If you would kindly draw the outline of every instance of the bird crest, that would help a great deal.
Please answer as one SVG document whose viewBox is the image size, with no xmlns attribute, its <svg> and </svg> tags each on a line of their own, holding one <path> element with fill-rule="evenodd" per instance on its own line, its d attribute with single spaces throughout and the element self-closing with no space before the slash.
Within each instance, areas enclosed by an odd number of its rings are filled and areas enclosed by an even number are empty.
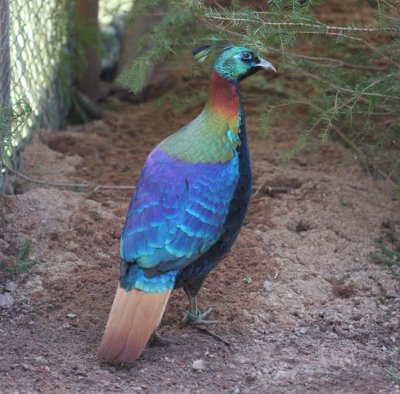
<svg viewBox="0 0 400 394">
<path fill-rule="evenodd" d="M 227 45 L 217 44 L 209 44 L 211 45 L 207 45 L 200 47 L 194 48 L 192 51 L 192 55 L 195 61 L 202 63 L 207 59 L 210 54 L 216 50 L 221 49 L 225 50 L 231 47 L 232 46 Z"/>
</svg>

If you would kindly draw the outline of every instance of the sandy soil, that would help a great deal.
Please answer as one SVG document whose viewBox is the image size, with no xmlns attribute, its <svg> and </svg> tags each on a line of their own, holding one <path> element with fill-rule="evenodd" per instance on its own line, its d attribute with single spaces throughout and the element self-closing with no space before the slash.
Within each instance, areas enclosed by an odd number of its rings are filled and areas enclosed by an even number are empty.
<svg viewBox="0 0 400 394">
<path fill-rule="evenodd" d="M 263 188 L 255 191 L 246 223 L 232 252 L 207 280 L 200 296 L 201 307 L 215 307 L 214 317 L 221 322 L 210 329 L 230 344 L 226 344 L 203 332 L 179 324 L 188 302 L 181 290 L 173 294 L 161 325 L 161 332 L 178 343 L 165 347 L 149 346 L 142 357 L 130 368 L 99 363 L 96 354 L 117 284 L 119 240 L 131 190 L 67 190 L 39 185 L 18 178 L 18 196 L 0 196 L 0 302 L 0 389 L 2 393 L 49 392 L 182 393 L 399 393 L 400 389 L 391 381 L 388 371 L 399 373 L 399 351 L 400 287 L 394 272 L 384 265 L 373 263 L 368 256 L 378 239 L 390 246 L 400 241 L 400 202 L 393 197 L 385 182 L 363 172 L 350 152 L 335 143 L 326 144 L 317 151 L 305 151 L 287 165 L 281 161 L 282 152 L 294 144 L 301 127 L 301 114 L 283 114 L 272 128 L 271 138 L 263 139 L 258 132 L 258 116 L 249 102 L 246 109 L 256 188 L 261 185 L 287 187 L 290 191 L 270 196 Z M 59 182 L 90 182 L 97 184 L 134 185 L 146 155 L 156 143 L 196 115 L 201 107 L 190 108 L 178 117 L 170 104 L 157 105 L 157 97 L 169 93 L 190 97 L 206 82 L 191 78 L 190 69 L 177 70 L 167 64 L 157 72 L 146 103 L 132 104 L 110 100 L 107 105 L 114 108 L 101 120 L 55 133 L 42 133 L 24 151 L 22 171 L 32 177 Z M 13 276 L 6 270 L 22 262 L 18 255 L 28 241 L 32 244 L 28 259 L 36 263 L 29 271 Z M 195 360 L 204 360 L 205 370 L 195 370 L 192 366 Z M 244 89 L 245 94 L 256 93 L 249 83 Z"/>
</svg>

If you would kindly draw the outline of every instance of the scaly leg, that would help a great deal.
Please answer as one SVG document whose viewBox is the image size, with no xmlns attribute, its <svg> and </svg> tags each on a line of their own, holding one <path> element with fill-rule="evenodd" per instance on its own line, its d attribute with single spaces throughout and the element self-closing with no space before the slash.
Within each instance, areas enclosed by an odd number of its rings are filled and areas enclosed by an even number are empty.
<svg viewBox="0 0 400 394">
<path fill-rule="evenodd" d="M 198 324 L 208 325 L 218 323 L 218 320 L 204 320 L 209 316 L 213 310 L 213 308 L 209 308 L 208 310 L 203 313 L 198 309 L 197 304 L 197 296 L 192 296 L 187 292 L 189 300 L 189 309 L 182 320 L 182 324 L 189 324 L 200 325 Z"/>
</svg>

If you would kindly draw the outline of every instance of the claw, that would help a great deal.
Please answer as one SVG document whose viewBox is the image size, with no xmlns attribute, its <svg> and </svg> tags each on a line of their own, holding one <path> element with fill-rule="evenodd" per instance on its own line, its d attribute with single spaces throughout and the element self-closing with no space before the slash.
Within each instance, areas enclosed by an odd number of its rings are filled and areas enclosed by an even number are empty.
<svg viewBox="0 0 400 394">
<path fill-rule="evenodd" d="M 166 338 L 161 335 L 158 331 L 155 331 L 152 335 L 149 341 L 151 345 L 156 346 L 163 346 L 174 345 L 178 344 L 178 342 L 172 339 Z"/>
</svg>

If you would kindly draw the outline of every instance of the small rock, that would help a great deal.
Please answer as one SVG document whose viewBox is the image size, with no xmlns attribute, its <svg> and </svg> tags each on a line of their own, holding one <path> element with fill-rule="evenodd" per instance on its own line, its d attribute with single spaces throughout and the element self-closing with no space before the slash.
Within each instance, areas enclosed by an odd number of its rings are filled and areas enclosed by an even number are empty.
<svg viewBox="0 0 400 394">
<path fill-rule="evenodd" d="M 67 318 L 74 319 L 78 316 L 77 315 L 73 313 L 68 313 L 66 316 Z"/>
<path fill-rule="evenodd" d="M 33 359 L 37 362 L 43 364 L 48 364 L 48 360 L 42 356 L 34 356 Z"/>
<path fill-rule="evenodd" d="M 252 283 L 252 279 L 249 277 L 245 277 L 243 280 L 243 282 L 247 284 L 251 284 Z"/>
<path fill-rule="evenodd" d="M 15 282 L 9 281 L 5 284 L 4 288 L 6 292 L 14 292 L 18 287 L 18 286 Z"/>
<path fill-rule="evenodd" d="M 249 362 L 250 360 L 250 359 L 241 354 L 237 354 L 235 357 L 235 361 L 240 364 L 244 364 Z"/>
<path fill-rule="evenodd" d="M 192 368 L 196 370 L 204 370 L 206 369 L 206 365 L 204 361 L 205 360 L 199 359 L 197 360 L 195 360 L 192 365 Z"/>
<path fill-rule="evenodd" d="M 278 370 L 275 375 L 275 379 L 279 380 L 284 379 L 287 377 L 287 372 L 282 370 Z"/>
<path fill-rule="evenodd" d="M 308 330 L 304 327 L 296 327 L 295 329 L 294 327 L 294 332 L 297 334 L 305 334 L 307 331 Z"/>
<path fill-rule="evenodd" d="M 248 373 L 250 374 L 246 374 L 245 379 L 246 382 L 249 383 L 255 381 L 257 379 L 257 375 L 254 373 Z"/>
<path fill-rule="evenodd" d="M 15 300 L 13 296 L 9 293 L 3 293 L 5 294 L 0 294 L 0 307 L 5 308 L 9 308 L 14 304 Z"/>
<path fill-rule="evenodd" d="M 24 363 L 20 365 L 22 366 L 21 367 L 26 371 L 32 370 L 32 367 L 29 365 L 25 363 Z"/>
<path fill-rule="evenodd" d="M 388 290 L 386 294 L 386 298 L 390 298 L 395 299 L 397 297 L 397 293 L 396 292 L 392 290 Z"/>
<path fill-rule="evenodd" d="M 62 326 L 62 328 L 67 329 L 71 328 L 71 325 L 68 323 L 64 323 Z"/>
<path fill-rule="evenodd" d="M 390 323 L 394 326 L 398 326 L 399 324 L 399 319 L 395 318 L 394 318 L 390 320 Z"/>
<path fill-rule="evenodd" d="M 267 280 L 266 280 L 263 285 L 263 289 L 268 292 L 269 292 L 273 291 L 274 287 L 273 283 Z"/>
<path fill-rule="evenodd" d="M 236 387 L 232 393 L 233 394 L 240 394 L 241 392 L 240 388 Z"/>
</svg>

